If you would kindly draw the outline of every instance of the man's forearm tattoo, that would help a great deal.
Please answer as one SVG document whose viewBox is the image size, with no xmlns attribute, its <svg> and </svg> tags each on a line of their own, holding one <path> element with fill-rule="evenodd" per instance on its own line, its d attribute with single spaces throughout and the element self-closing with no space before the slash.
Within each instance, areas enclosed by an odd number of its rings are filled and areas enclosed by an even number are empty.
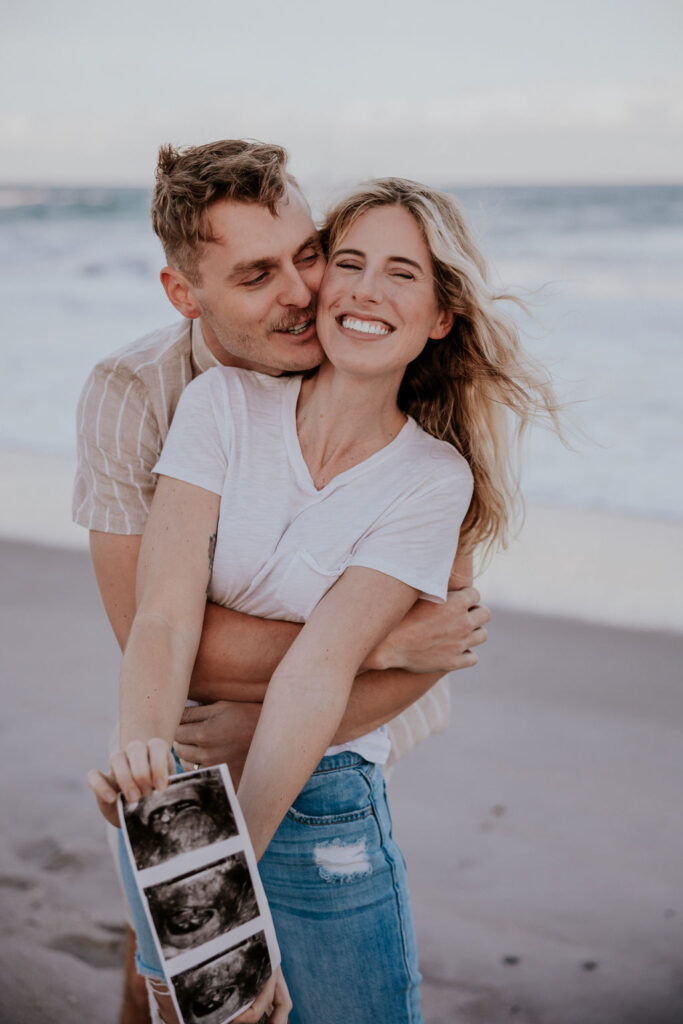
<svg viewBox="0 0 683 1024">
<path fill-rule="evenodd" d="M 214 559 L 217 539 L 217 534 L 212 534 L 209 539 L 208 551 L 209 575 L 207 585 L 207 595 L 208 593 L 212 576 Z"/>
</svg>

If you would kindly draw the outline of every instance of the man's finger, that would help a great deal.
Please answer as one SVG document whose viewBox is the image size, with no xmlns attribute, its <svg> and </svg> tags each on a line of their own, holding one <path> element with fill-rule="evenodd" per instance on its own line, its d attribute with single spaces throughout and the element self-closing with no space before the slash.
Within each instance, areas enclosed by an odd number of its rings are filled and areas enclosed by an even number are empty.
<svg viewBox="0 0 683 1024">
<path fill-rule="evenodd" d="M 481 596 L 478 590 L 474 587 L 470 586 L 458 592 L 467 603 L 468 608 L 473 608 L 479 605 L 481 600 Z"/>
<path fill-rule="evenodd" d="M 480 605 L 481 606 L 474 607 L 470 609 L 470 617 L 471 621 L 475 627 L 483 626 L 484 625 L 491 620 L 491 612 L 486 606 Z"/>
<path fill-rule="evenodd" d="M 478 628 L 472 632 L 468 639 L 468 647 L 478 646 L 485 643 L 488 638 L 487 630 L 483 628 Z"/>
<path fill-rule="evenodd" d="M 211 765 L 220 763 L 214 754 L 201 746 L 195 746 L 190 743 L 182 743 L 174 742 L 173 749 L 180 759 L 187 764 L 194 765 L 198 765 L 202 768 L 207 768 Z"/>
<path fill-rule="evenodd" d="M 181 724 L 203 721 L 212 716 L 211 708 L 215 708 L 217 704 L 223 703 L 217 701 L 215 704 L 201 705 L 185 707 L 181 716 Z"/>
<path fill-rule="evenodd" d="M 458 659 L 458 669 L 461 669 L 475 667 L 478 663 L 478 655 L 474 652 L 470 650 L 467 650 L 460 655 Z"/>
<path fill-rule="evenodd" d="M 198 744 L 202 736 L 206 735 L 205 719 L 200 722 L 181 723 L 176 730 L 174 741 L 180 741 L 186 744 Z"/>
</svg>

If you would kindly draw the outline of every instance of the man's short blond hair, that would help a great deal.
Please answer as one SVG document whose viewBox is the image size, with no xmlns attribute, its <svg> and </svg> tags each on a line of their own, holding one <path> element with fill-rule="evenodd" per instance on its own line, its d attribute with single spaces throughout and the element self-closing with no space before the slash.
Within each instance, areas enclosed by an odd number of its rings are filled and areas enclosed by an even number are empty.
<svg viewBox="0 0 683 1024">
<path fill-rule="evenodd" d="M 168 263 L 183 272 L 193 284 L 199 284 L 199 262 L 204 244 L 215 240 L 208 225 L 207 210 L 216 202 L 226 200 L 263 205 L 274 214 L 289 185 L 297 186 L 295 179 L 286 172 L 288 153 L 283 147 L 254 141 L 229 139 L 181 149 L 168 145 L 162 146 L 159 151 L 151 209 L 153 228 L 160 240 Z"/>
</svg>

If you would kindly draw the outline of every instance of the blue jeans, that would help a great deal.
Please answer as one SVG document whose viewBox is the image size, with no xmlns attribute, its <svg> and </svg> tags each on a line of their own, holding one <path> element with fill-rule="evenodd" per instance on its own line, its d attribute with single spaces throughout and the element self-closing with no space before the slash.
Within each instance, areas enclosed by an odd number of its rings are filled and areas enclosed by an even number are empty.
<svg viewBox="0 0 683 1024">
<path fill-rule="evenodd" d="M 382 770 L 351 751 L 324 758 L 286 815 L 258 866 L 269 902 L 282 955 L 282 967 L 294 1005 L 289 1024 L 422 1024 L 419 1002 L 420 975 L 403 858 L 393 839 Z M 138 937 L 138 965 L 142 974 L 164 977 L 126 856 L 120 864 Z"/>
</svg>

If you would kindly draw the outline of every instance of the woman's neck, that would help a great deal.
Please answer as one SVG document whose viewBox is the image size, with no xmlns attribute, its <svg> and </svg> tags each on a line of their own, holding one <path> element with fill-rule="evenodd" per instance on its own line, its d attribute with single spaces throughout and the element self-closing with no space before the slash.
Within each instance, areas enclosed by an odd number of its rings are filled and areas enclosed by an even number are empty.
<svg viewBox="0 0 683 1024">
<path fill-rule="evenodd" d="M 297 409 L 296 426 L 302 453 L 317 490 L 323 488 L 331 479 L 379 451 L 395 438 L 406 421 L 406 416 L 400 412 L 396 400 L 401 377 L 361 378 L 344 374 L 326 362 L 320 368 L 316 375 L 302 382 Z"/>
</svg>

